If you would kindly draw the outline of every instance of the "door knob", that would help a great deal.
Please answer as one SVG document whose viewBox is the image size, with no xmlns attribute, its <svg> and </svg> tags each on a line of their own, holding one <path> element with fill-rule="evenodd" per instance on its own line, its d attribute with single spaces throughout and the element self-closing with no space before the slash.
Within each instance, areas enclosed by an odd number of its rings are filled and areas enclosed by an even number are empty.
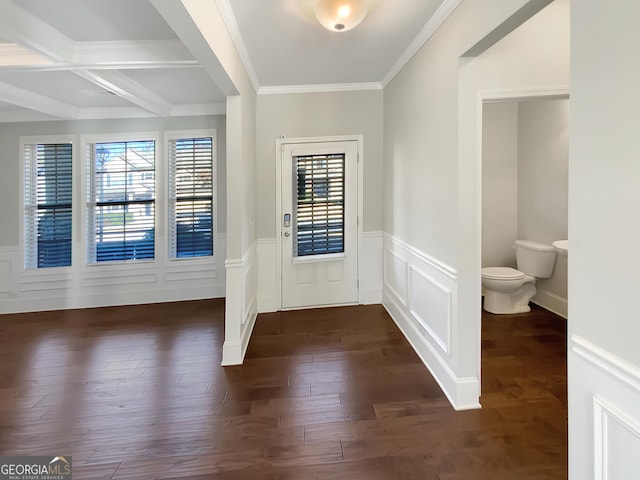
<svg viewBox="0 0 640 480">
<path fill-rule="evenodd" d="M 290 235 L 290 232 L 284 232 L 284 236 L 287 237 L 291 236 Z"/>
</svg>

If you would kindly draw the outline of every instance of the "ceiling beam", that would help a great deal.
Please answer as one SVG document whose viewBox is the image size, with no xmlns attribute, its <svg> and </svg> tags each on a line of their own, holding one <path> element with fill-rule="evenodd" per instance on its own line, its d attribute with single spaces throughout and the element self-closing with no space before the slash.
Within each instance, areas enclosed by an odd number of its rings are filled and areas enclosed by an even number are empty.
<svg viewBox="0 0 640 480">
<path fill-rule="evenodd" d="M 43 113 L 63 119 L 73 119 L 78 118 L 78 108 L 40 94 L 8 84 L 4 82 L 0 82 L 0 101 Z"/>
<path fill-rule="evenodd" d="M 0 43 L 0 66 L 9 67 L 13 71 L 47 71 L 66 70 L 70 68 L 91 69 L 118 69 L 177 68 L 200 67 L 199 63 L 179 40 L 143 41 L 120 41 L 78 42 L 74 44 L 73 62 L 54 62 L 20 45 L 13 43 Z"/>
<path fill-rule="evenodd" d="M 37 54 L 22 46 L 14 43 L 0 43 L 0 66 L 5 67 L 5 66 L 44 65 L 52 65 L 52 63 L 49 59 Z"/>
<path fill-rule="evenodd" d="M 75 66 L 86 66 L 86 68 L 109 68 L 113 66 L 122 67 L 128 65 L 138 68 L 163 68 L 168 65 L 179 66 L 199 66 L 198 62 L 180 40 L 129 41 L 78 42 L 76 42 L 73 62 Z"/>
<path fill-rule="evenodd" d="M 207 40 L 196 24 L 182 1 L 174 0 L 150 0 L 150 2 L 201 65 L 212 80 L 226 96 L 238 95 L 238 90 L 222 64 L 212 49 Z M 222 28 L 226 28 L 223 23 Z"/>
<path fill-rule="evenodd" d="M 7 40 L 23 46 L 51 60 L 58 62 L 71 62 L 74 54 L 74 44 L 72 40 L 40 19 L 10 0 L 0 0 L 0 35 Z"/>
<path fill-rule="evenodd" d="M 163 98 L 129 77 L 117 71 L 105 70 L 96 70 L 72 69 L 71 71 L 85 79 L 106 90 L 117 95 L 122 98 L 159 116 L 170 116 L 172 111 L 173 106 Z"/>
</svg>

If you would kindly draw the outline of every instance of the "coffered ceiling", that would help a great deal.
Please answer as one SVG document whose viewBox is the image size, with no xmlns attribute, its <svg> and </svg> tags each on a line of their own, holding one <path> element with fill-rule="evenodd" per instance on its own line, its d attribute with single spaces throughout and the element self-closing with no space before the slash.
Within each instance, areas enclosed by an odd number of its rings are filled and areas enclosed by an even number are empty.
<svg viewBox="0 0 640 480">
<path fill-rule="evenodd" d="M 117 118 L 151 116 L 170 116 L 224 113 L 224 95 L 207 70 L 208 60 L 200 50 L 195 56 L 170 27 L 171 20 L 155 0 L 0 0 L 0 122 L 65 119 Z M 348 32 L 336 33 L 325 30 L 314 18 L 311 0 L 190 0 L 216 3 L 257 91 L 261 93 L 379 88 L 389 81 L 461 0 L 370 0 L 369 14 L 359 27 Z"/>
</svg>

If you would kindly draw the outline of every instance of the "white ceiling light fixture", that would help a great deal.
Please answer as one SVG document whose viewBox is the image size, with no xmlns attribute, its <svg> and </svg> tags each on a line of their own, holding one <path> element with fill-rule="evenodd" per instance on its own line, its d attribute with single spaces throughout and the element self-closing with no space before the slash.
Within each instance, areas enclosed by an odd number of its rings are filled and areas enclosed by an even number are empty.
<svg viewBox="0 0 640 480">
<path fill-rule="evenodd" d="M 326 28 L 331 31 L 340 32 L 344 32 L 352 29 L 362 22 L 366 15 L 368 10 L 367 0 L 316 0 L 314 6 L 315 15 L 319 22 Z"/>
</svg>

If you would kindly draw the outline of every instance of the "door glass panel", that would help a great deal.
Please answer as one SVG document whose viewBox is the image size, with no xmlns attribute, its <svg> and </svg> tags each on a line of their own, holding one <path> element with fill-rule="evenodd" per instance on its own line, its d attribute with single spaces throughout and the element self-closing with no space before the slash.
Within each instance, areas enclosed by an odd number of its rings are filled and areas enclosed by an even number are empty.
<svg viewBox="0 0 640 480">
<path fill-rule="evenodd" d="M 294 172 L 294 182 L 293 189 L 297 192 L 296 199 L 294 223 L 294 256 L 300 257 L 305 256 L 344 253 L 345 183 L 345 153 L 339 154 L 295 156 L 293 164 Z"/>
</svg>

